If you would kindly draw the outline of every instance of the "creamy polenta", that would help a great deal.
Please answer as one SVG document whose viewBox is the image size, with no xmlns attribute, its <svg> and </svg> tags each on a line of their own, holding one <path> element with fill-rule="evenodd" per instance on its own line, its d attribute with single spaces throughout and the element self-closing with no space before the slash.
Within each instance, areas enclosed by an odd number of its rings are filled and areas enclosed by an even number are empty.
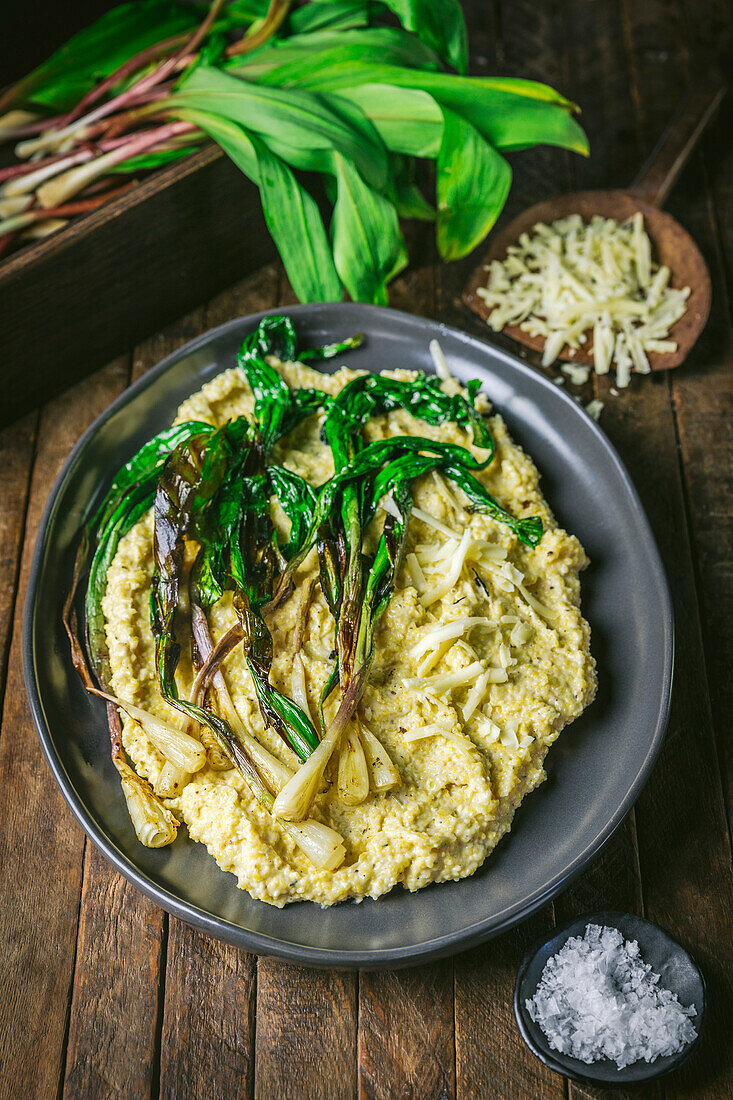
<svg viewBox="0 0 733 1100">
<path fill-rule="evenodd" d="M 460 491 L 436 472 L 416 483 L 404 559 L 393 597 L 375 632 L 376 656 L 358 712 L 359 721 L 377 736 L 401 775 L 399 788 L 370 796 L 358 806 L 343 805 L 334 782 L 325 783 L 310 813 L 342 835 L 347 857 L 336 871 L 317 871 L 274 818 L 256 801 L 238 770 L 205 765 L 165 804 L 252 897 L 279 906 L 302 899 L 328 905 L 350 898 L 378 897 L 401 883 L 412 892 L 434 882 L 471 876 L 508 830 L 521 799 L 544 780 L 543 759 L 559 732 L 591 702 L 595 691 L 595 665 L 589 651 L 589 629 L 579 610 L 579 573 L 588 561 L 578 540 L 559 528 L 541 494 L 535 464 L 509 437 L 503 421 L 480 395 L 498 448 L 492 464 L 477 477 L 516 516 L 541 515 L 545 534 L 533 550 L 488 515 L 470 512 Z M 181 727 L 181 716 L 160 697 L 148 609 L 153 566 L 153 518 L 151 512 L 124 536 L 109 571 L 104 606 L 114 694 Z M 312 714 L 334 664 L 334 624 L 319 587 L 315 584 L 298 664 Z M 180 407 L 177 420 L 199 419 L 217 426 L 238 415 L 252 416 L 253 399 L 243 372 L 234 368 L 219 375 Z M 221 666 L 238 713 L 258 740 L 293 769 L 298 759 L 277 734 L 264 726 L 250 675 L 238 646 Z M 333 474 L 330 449 L 319 440 L 320 417 L 314 415 L 277 445 L 273 458 L 318 486 Z M 432 427 L 401 410 L 370 419 L 363 433 L 368 440 L 398 435 L 419 435 L 465 446 L 481 459 L 469 433 L 453 423 Z M 293 697 L 293 648 L 299 605 L 297 593 L 267 618 L 274 645 L 271 684 Z M 156 786 L 164 761 L 139 722 L 123 714 L 123 745 L 139 773 Z M 291 386 L 313 386 L 335 394 L 356 374 L 346 369 L 325 375 L 301 364 L 274 364 Z M 237 621 L 229 594 L 209 614 L 212 636 L 216 641 Z M 184 652 L 176 677 L 184 695 L 192 683 L 191 661 Z M 314 550 L 299 569 L 298 584 L 319 573 Z M 273 522 L 284 533 L 288 523 L 273 499 Z M 373 523 L 376 539 L 385 514 L 381 510 Z M 408 380 L 414 375 L 400 370 L 392 376 Z"/>
</svg>

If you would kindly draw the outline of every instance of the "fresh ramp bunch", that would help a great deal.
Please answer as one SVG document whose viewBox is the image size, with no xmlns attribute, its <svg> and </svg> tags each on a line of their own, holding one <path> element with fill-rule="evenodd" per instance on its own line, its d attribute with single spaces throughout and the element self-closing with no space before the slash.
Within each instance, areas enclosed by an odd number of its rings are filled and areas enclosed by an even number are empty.
<svg viewBox="0 0 733 1100">
<path fill-rule="evenodd" d="M 415 479 L 436 469 L 461 488 L 474 508 L 509 526 L 523 543 L 534 547 L 543 533 L 539 518 L 516 518 L 495 501 L 471 472 L 485 468 L 494 456 L 494 443 L 485 421 L 474 406 L 475 386 L 465 396 L 444 394 L 438 379 L 420 375 L 412 382 L 360 374 L 334 397 L 316 388 L 290 389 L 273 362 L 326 359 L 359 345 L 361 337 L 299 353 L 292 323 L 286 317 L 267 317 L 241 347 L 237 359 L 255 399 L 252 420 L 240 415 L 218 428 L 193 419 L 167 429 L 148 442 L 120 471 L 83 532 L 64 616 L 74 662 L 87 689 L 106 700 L 113 756 L 139 840 L 155 848 L 175 839 L 177 822 L 164 800 L 178 794 L 201 767 L 237 769 L 255 797 L 318 869 L 334 870 L 346 856 L 339 833 L 309 815 L 334 754 L 338 797 L 348 806 L 400 785 L 400 774 L 377 737 L 361 723 L 357 712 L 374 657 L 376 626 L 392 598 L 402 558 Z M 102 603 L 110 567 L 122 537 L 152 509 L 154 528 L 150 616 L 159 696 L 182 717 L 179 727 L 114 694 Z M 313 583 L 297 583 L 298 568 L 313 550 L 319 555 L 322 595 L 335 622 L 336 648 L 333 670 L 321 693 L 317 721 L 312 717 L 304 688 L 301 649 Z M 274 461 L 272 449 L 308 416 L 321 416 L 321 436 L 332 452 L 335 474 L 318 486 Z M 367 443 L 361 433 L 371 417 L 400 408 L 431 425 L 452 422 L 470 429 L 481 460 L 464 447 L 415 436 L 398 436 Z M 237 710 L 221 668 L 225 658 L 240 645 L 264 722 L 283 742 L 280 757 L 269 750 Z M 266 617 L 297 591 L 299 611 L 293 650 L 292 698 L 269 682 L 274 649 Z M 138 722 L 165 762 L 155 789 L 128 764 L 122 745 L 119 710 Z M 214 645 L 208 616 L 225 594 L 230 592 L 237 622 Z M 76 593 L 86 572 L 85 645 L 78 626 Z M 191 687 L 182 693 L 178 665 L 185 649 L 195 673 Z M 279 537 L 270 515 L 275 499 L 289 522 L 288 535 Z M 338 690 L 328 722 L 323 707 Z M 379 524 L 375 543 L 366 537 L 373 523 Z"/>
<path fill-rule="evenodd" d="M 408 261 L 399 219 L 434 220 L 439 254 L 448 261 L 466 255 L 487 235 L 504 205 L 512 178 L 505 154 L 543 143 L 587 153 L 586 137 L 573 117 L 574 105 L 547 86 L 516 78 L 467 78 L 467 35 L 459 0 L 309 0 L 214 0 L 201 21 L 201 9 L 167 0 L 144 0 L 113 9 L 0 97 L 0 138 L 13 142 L 21 162 L 0 171 L 0 252 L 32 235 L 56 231 L 73 215 L 99 206 L 143 174 L 189 154 L 206 139 L 213 139 L 259 189 L 266 221 L 296 293 L 302 301 L 339 300 L 345 291 L 355 300 L 385 304 L 388 282 Z M 435 203 L 428 202 L 417 182 L 422 160 L 435 164 Z M 317 175 L 327 197 L 318 205 L 311 192 Z"/>
</svg>

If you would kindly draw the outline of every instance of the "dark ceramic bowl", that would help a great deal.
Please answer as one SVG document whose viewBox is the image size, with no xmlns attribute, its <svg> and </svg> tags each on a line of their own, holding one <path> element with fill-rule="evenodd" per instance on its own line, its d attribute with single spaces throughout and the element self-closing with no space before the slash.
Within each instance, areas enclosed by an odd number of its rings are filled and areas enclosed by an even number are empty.
<svg viewBox="0 0 733 1100">
<path fill-rule="evenodd" d="M 371 967 L 409 965 L 466 948 L 517 924 L 563 889 L 597 853 L 624 818 L 639 795 L 660 748 L 667 719 L 672 669 L 673 631 L 669 594 L 650 528 L 629 477 L 603 432 L 569 395 L 519 360 L 459 331 L 410 315 L 363 305 L 331 304 L 288 308 L 305 343 L 322 344 L 363 330 L 365 346 L 327 367 L 433 369 L 428 344 L 438 337 L 456 376 L 477 379 L 541 470 L 543 489 L 560 523 L 581 539 L 593 563 L 583 578 L 583 609 L 592 627 L 592 649 L 599 666 L 599 694 L 593 706 L 564 732 L 547 757 L 548 781 L 520 807 L 511 833 L 474 876 L 465 880 L 431 886 L 412 895 L 399 888 L 380 900 L 341 904 L 325 911 L 305 902 L 279 910 L 249 898 L 182 829 L 173 846 L 157 850 L 144 849 L 136 840 L 109 755 L 103 704 L 85 694 L 71 663 L 60 618 L 80 528 L 116 470 L 141 444 L 171 421 L 180 402 L 223 368 L 232 366 L 238 345 L 256 326 L 263 314 L 237 319 L 202 336 L 169 357 L 116 400 L 78 442 L 52 490 L 39 533 L 27 596 L 24 636 L 24 669 L 33 715 L 52 771 L 81 826 L 117 869 L 165 909 L 202 930 L 250 950 L 306 965 Z"/>
<path fill-rule="evenodd" d="M 551 1070 L 584 1084 L 623 1087 L 653 1080 L 673 1072 L 689 1058 L 699 1041 L 704 1023 L 705 1007 L 705 983 L 701 972 L 689 954 L 658 926 L 638 916 L 612 911 L 602 911 L 579 919 L 554 934 L 552 938 L 535 945 L 525 957 L 519 969 L 514 993 L 514 1010 L 520 1033 L 533 1053 Z M 547 960 L 559 952 L 570 937 L 583 936 L 588 923 L 617 928 L 627 940 L 638 942 L 643 961 L 651 966 L 653 973 L 660 974 L 660 985 L 674 992 L 683 1006 L 695 1005 L 696 1013 L 691 1018 L 698 1037 L 676 1054 L 658 1058 L 653 1062 L 640 1061 L 619 1069 L 615 1062 L 605 1059 L 589 1064 L 552 1049 L 540 1026 L 529 1017 L 525 1002 L 535 993 Z"/>
</svg>

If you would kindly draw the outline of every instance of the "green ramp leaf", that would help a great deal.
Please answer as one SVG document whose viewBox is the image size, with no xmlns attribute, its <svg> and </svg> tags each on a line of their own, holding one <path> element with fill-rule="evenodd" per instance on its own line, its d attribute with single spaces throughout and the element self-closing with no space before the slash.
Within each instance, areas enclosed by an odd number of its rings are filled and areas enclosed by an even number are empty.
<svg viewBox="0 0 733 1100">
<path fill-rule="evenodd" d="M 321 32 L 299 35 L 267 45 L 251 55 L 236 56 L 226 63 L 227 70 L 243 79 L 282 86 L 301 83 L 304 78 L 314 73 L 314 54 L 317 58 L 317 70 L 334 64 L 345 65 L 353 62 L 400 66 L 431 71 L 441 71 L 440 57 L 413 35 L 398 28 L 376 27 L 339 33 Z"/>
<path fill-rule="evenodd" d="M 192 31 L 201 19 L 194 6 L 186 6 L 167 0 L 140 0 L 115 7 L 71 38 L 20 83 L 19 90 L 25 102 L 60 112 L 72 108 L 101 79 L 111 74 L 139 52 L 167 38 Z"/>
<path fill-rule="evenodd" d="M 369 3 L 365 0 L 313 0 L 292 12 L 289 18 L 289 26 L 294 35 L 328 28 L 329 30 L 348 29 L 367 26 L 369 21 Z"/>
<path fill-rule="evenodd" d="M 428 221 L 436 221 L 436 211 L 424 197 L 415 179 L 416 162 L 410 158 L 391 153 L 390 160 L 392 171 L 394 194 L 393 200 L 400 218 Z"/>
<path fill-rule="evenodd" d="M 253 136 L 252 140 L 257 156 L 262 204 L 268 228 L 276 244 L 294 291 L 301 302 L 336 301 L 342 298 L 342 286 L 336 270 L 328 238 L 316 203 L 307 191 L 302 187 L 286 164 L 266 148 L 262 141 Z"/>
<path fill-rule="evenodd" d="M 508 163 L 469 123 L 451 111 L 445 110 L 443 136 L 438 158 L 436 187 L 438 210 L 436 232 L 439 253 L 446 260 L 458 259 L 473 250 L 494 225 L 506 201 L 510 189 L 512 174 Z"/>
<path fill-rule="evenodd" d="M 189 107 L 176 109 L 175 113 L 177 118 L 191 123 L 197 126 L 212 138 L 252 182 L 259 186 L 259 172 L 257 156 L 251 140 L 241 126 L 221 116 Z"/>
<path fill-rule="evenodd" d="M 335 265 L 341 279 L 353 300 L 385 305 L 388 301 L 387 282 L 407 264 L 407 255 L 400 231 L 396 209 L 386 198 L 372 189 L 346 159 L 337 154 L 336 159 L 338 193 L 332 221 L 332 234 Z"/>
<path fill-rule="evenodd" d="M 464 17 L 459 0 L 398 0 L 383 0 L 387 7 L 399 18 L 406 30 L 413 32 L 426 44 L 432 48 L 462 74 L 466 74 L 468 58 L 468 38 Z"/>
<path fill-rule="evenodd" d="M 335 172 L 333 157 L 337 152 L 351 160 L 369 183 L 378 188 L 385 186 L 388 176 L 387 153 L 375 129 L 360 109 L 341 97 L 327 97 L 298 89 L 285 90 L 252 84 L 206 66 L 199 66 L 182 84 L 180 88 L 168 101 L 168 109 L 177 117 L 180 110 L 197 110 L 224 117 L 261 136 L 270 149 L 297 169 Z"/>
<path fill-rule="evenodd" d="M 432 96 L 423 91 L 377 83 L 361 85 L 340 90 L 339 95 L 358 105 L 373 124 L 389 151 L 411 156 L 435 158 L 440 147 L 443 128 L 443 116 L 441 109 Z"/>
<path fill-rule="evenodd" d="M 554 145 L 587 155 L 588 151 L 587 137 L 571 113 L 574 108 L 567 99 L 543 85 L 528 81 L 509 81 L 503 78 L 466 77 L 445 73 L 422 71 L 400 66 L 351 61 L 345 62 L 337 59 L 330 63 L 300 70 L 295 80 L 293 67 L 285 66 L 268 73 L 268 84 L 284 86 L 292 80 L 298 87 L 315 91 L 344 93 L 345 89 L 367 84 L 381 83 L 428 92 L 441 105 L 463 116 L 498 150 L 514 150 L 539 144 Z"/>
</svg>

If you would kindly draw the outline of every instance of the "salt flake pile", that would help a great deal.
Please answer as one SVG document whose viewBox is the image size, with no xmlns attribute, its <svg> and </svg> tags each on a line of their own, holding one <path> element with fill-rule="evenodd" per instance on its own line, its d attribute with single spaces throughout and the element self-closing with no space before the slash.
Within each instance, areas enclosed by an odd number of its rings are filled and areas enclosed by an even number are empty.
<svg viewBox="0 0 733 1100">
<path fill-rule="evenodd" d="M 697 1032 L 690 1019 L 696 1007 L 683 1008 L 675 994 L 659 985 L 659 978 L 641 958 L 638 943 L 625 941 L 618 929 L 589 924 L 583 937 L 571 937 L 560 951 L 547 961 L 534 997 L 525 1001 L 528 1014 L 541 1028 L 552 1048 L 587 1063 L 606 1058 L 615 1061 L 619 1069 L 642 1059 L 648 1062 L 679 1052 L 696 1038 Z"/>
</svg>

